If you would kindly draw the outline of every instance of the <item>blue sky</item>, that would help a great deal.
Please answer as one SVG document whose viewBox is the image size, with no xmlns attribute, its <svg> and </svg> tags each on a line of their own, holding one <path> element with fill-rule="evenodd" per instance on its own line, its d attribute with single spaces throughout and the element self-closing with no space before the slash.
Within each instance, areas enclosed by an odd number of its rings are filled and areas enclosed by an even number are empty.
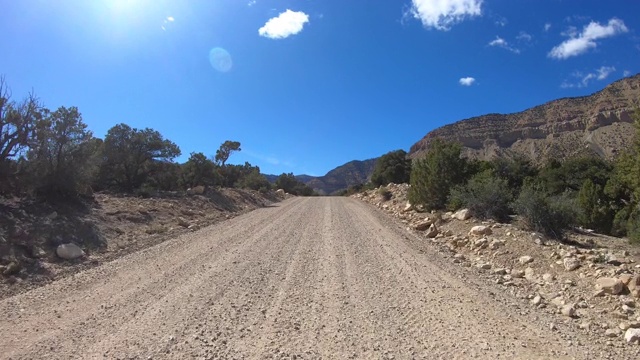
<svg viewBox="0 0 640 360">
<path fill-rule="evenodd" d="M 152 127 L 180 146 L 183 162 L 193 150 L 212 155 L 224 140 L 241 141 L 242 151 L 232 156 L 229 163 L 251 162 L 264 172 L 320 175 L 350 160 L 374 158 L 394 149 L 407 149 L 432 129 L 465 118 L 490 113 L 511 113 L 561 97 L 588 95 L 625 76 L 640 73 L 640 1 L 632 0 L 274 0 L 194 0 L 174 1 L 152 0 L 0 0 L 1 70 L 16 99 L 33 89 L 47 107 L 77 106 L 95 136 L 103 137 L 108 129 L 121 121 L 137 128 Z"/>
</svg>

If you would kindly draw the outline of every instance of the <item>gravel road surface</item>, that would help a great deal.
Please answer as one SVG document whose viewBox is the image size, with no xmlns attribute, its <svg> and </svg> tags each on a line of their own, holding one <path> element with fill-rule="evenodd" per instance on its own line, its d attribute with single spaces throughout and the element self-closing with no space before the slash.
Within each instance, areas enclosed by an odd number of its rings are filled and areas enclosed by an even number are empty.
<svg viewBox="0 0 640 360">
<path fill-rule="evenodd" d="M 437 252 L 416 244 L 424 241 L 407 232 L 374 208 L 351 198 L 294 198 L 174 239 L 20 295 L 0 300 L 0 358 L 21 359 L 119 358 L 124 359 L 200 358 L 207 359 L 392 359 L 483 358 L 487 359 L 588 358 L 588 348 L 566 347 L 541 319 L 519 315 L 494 289 L 445 260 Z"/>
</svg>

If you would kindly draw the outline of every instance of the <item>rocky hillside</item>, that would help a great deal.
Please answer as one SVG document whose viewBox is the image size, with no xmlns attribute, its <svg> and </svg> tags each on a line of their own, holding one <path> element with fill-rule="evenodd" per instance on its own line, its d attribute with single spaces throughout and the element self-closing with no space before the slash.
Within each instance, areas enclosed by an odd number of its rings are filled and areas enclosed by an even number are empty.
<svg viewBox="0 0 640 360">
<path fill-rule="evenodd" d="M 356 160 L 349 162 L 330 171 L 324 176 L 317 177 L 306 175 L 296 175 L 296 178 L 311 187 L 317 192 L 324 195 L 328 195 L 357 184 L 366 183 L 370 177 L 376 164 L 377 158 L 362 161 Z M 265 175 L 270 182 L 275 182 L 278 176 L 274 175 Z"/>
<path fill-rule="evenodd" d="M 357 194 L 353 197 L 372 204 L 402 223 L 410 231 L 420 234 L 424 241 L 425 246 L 434 247 L 453 263 L 478 274 L 494 285 L 497 292 L 510 294 L 513 298 L 512 306 L 520 308 L 522 314 L 535 313 L 550 315 L 549 331 L 558 332 L 563 327 L 568 346 L 573 346 L 579 339 L 574 334 L 579 333 L 591 337 L 591 341 L 630 352 L 623 358 L 638 358 L 637 352 L 628 345 L 640 341 L 640 252 L 638 248 L 616 238 L 589 232 L 582 233 L 576 232 L 570 233 L 567 241 L 562 243 L 522 229 L 517 223 L 507 224 L 479 220 L 471 217 L 469 211 L 464 209 L 454 213 L 418 213 L 407 201 L 408 184 L 391 184 L 385 187 L 392 196 L 387 200 L 380 195 L 379 189 Z"/>
<path fill-rule="evenodd" d="M 518 155 L 531 159 L 535 163 L 541 163 L 550 158 L 560 159 L 585 155 L 594 155 L 610 159 L 630 144 L 634 133 L 630 115 L 634 109 L 640 106 L 640 74 L 614 82 L 600 91 L 589 96 L 555 100 L 518 113 L 508 114 L 489 114 L 464 120 L 433 130 L 410 148 L 410 156 L 414 158 L 420 156 L 428 147 L 430 141 L 438 137 L 462 143 L 465 155 L 472 158 L 485 159 Z"/>
</svg>

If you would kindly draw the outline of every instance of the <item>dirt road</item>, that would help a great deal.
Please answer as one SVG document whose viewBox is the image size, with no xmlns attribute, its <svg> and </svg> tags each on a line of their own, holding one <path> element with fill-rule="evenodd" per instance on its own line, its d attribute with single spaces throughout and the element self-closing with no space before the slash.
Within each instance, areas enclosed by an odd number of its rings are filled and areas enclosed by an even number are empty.
<svg viewBox="0 0 640 360">
<path fill-rule="evenodd" d="M 56 358 L 105 358 L 318 359 L 507 358 L 598 358 L 597 350 L 581 347 L 569 347 L 552 332 L 544 321 L 519 314 L 505 299 L 425 247 L 416 245 L 420 241 L 368 205 L 349 198 L 295 198 L 183 236 L 0 302 L 0 357 L 13 359 Z"/>
</svg>

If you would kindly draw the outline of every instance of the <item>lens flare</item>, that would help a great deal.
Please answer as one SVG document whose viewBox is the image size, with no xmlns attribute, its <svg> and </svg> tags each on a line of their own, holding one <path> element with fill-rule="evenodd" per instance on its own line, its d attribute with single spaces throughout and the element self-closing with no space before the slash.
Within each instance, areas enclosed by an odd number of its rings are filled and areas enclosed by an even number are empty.
<svg viewBox="0 0 640 360">
<path fill-rule="evenodd" d="M 227 72 L 231 70 L 233 64 L 231 56 L 228 51 L 220 47 L 215 47 L 209 51 L 209 61 L 212 67 L 216 70 L 220 72 Z"/>
</svg>

